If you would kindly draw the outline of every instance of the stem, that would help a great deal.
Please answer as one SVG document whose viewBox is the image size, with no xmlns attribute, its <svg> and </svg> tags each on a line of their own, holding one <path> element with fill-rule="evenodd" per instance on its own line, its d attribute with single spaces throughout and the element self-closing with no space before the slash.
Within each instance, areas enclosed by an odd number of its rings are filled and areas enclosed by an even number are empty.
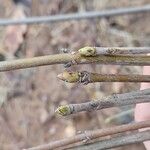
<svg viewBox="0 0 150 150">
<path fill-rule="evenodd" d="M 147 89 L 147 90 L 149 94 L 139 94 L 143 92 L 136 93 L 138 92 L 136 92 L 132 93 L 132 92 L 124 94 L 118 94 L 106 97 L 100 100 L 93 100 L 85 103 L 73 104 L 63 105 L 59 107 L 56 109 L 56 113 L 60 114 L 60 115 L 64 116 L 80 112 L 85 111 L 89 111 L 98 110 L 106 108 L 114 107 L 119 106 L 132 105 L 130 104 L 143 103 L 150 102 L 150 89 Z"/>
<path fill-rule="evenodd" d="M 113 122 L 122 118 L 126 116 L 126 115 L 130 115 L 134 113 L 134 109 L 128 109 L 130 110 L 123 111 L 112 116 L 108 117 L 105 121 L 106 124 Z"/>
<path fill-rule="evenodd" d="M 117 55 L 120 54 L 118 55 L 122 54 L 120 55 L 125 54 L 146 54 L 150 53 L 150 47 L 86 47 L 82 48 L 78 50 L 81 55 L 85 56 L 89 56 L 104 55 Z"/>
<path fill-rule="evenodd" d="M 131 7 L 115 9 L 99 11 L 88 12 L 82 13 L 78 13 L 63 15 L 44 16 L 40 17 L 30 17 L 23 19 L 17 20 L 5 19 L 1 19 L 0 22 L 0 26 L 13 25 L 27 24 L 40 23 L 48 23 L 64 21 L 75 20 L 83 19 L 87 19 L 96 18 L 96 17 L 101 18 L 113 16 L 129 14 L 134 14 L 148 12 L 150 11 L 150 5 L 144 5 L 146 6 L 135 7 Z"/>
<path fill-rule="evenodd" d="M 5 61 L 0 62 L 0 72 L 5 71 L 7 71 L 19 69 L 28 68 L 40 66 L 49 65 L 65 63 L 70 62 L 72 59 L 73 61 L 72 55 L 68 54 L 56 54 L 56 55 L 40 56 L 41 57 L 28 58 L 15 60 Z"/>
<path fill-rule="evenodd" d="M 70 83 L 74 83 L 76 82 L 85 84 L 97 82 L 150 82 L 150 75 L 133 75 L 135 74 L 129 75 L 123 75 L 107 74 L 103 74 L 91 73 L 86 71 L 78 72 L 64 71 L 64 72 L 58 75 L 58 78 L 62 80 Z"/>
<path fill-rule="evenodd" d="M 150 121 L 142 121 L 144 122 L 133 123 L 125 125 L 118 126 L 109 128 L 93 130 L 94 131 L 90 130 L 92 131 L 87 131 L 84 133 L 82 133 L 72 137 L 66 138 L 56 141 L 51 142 L 47 144 L 41 145 L 36 147 L 25 149 L 23 150 L 46 150 L 55 149 L 61 147 L 68 146 L 66 145 L 74 144 L 78 142 L 84 142 L 82 141 L 87 140 L 87 138 L 91 140 L 104 136 L 106 136 L 110 135 L 124 132 L 129 131 L 135 130 L 148 127 L 150 126 Z"/>
<path fill-rule="evenodd" d="M 126 135 L 120 136 L 115 137 L 108 139 L 93 143 L 89 144 L 76 147 L 67 149 L 68 150 L 92 150 L 90 149 L 99 150 L 104 150 L 112 148 L 114 148 L 127 145 L 131 144 L 138 143 L 150 140 L 150 130 L 146 130 L 148 131 L 144 131 L 136 133 L 131 133 Z"/>
<path fill-rule="evenodd" d="M 149 66 L 150 64 L 150 56 L 115 56 L 117 55 L 109 56 L 96 56 L 88 57 L 82 56 L 78 53 L 72 54 L 72 53 L 70 54 L 60 54 L 44 56 L 36 57 L 32 58 L 20 59 L 16 60 L 4 61 L 0 62 L 0 72 L 5 71 L 7 71 L 19 69 L 28 68 L 40 66 L 49 65 L 59 64 L 63 64 L 67 63 L 72 65 L 81 64 L 85 64 L 96 63 L 105 64 L 124 65 L 132 65 Z"/>
</svg>

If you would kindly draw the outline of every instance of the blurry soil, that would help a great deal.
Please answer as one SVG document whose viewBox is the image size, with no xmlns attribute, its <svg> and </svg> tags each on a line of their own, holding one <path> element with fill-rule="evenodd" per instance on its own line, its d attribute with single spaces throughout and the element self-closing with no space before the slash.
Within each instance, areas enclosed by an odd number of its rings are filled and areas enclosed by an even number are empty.
<svg viewBox="0 0 150 150">
<path fill-rule="evenodd" d="M 73 136 L 79 131 L 83 131 L 93 129 L 102 128 L 115 125 L 119 123 L 114 123 L 106 124 L 105 119 L 127 108 L 113 108 L 96 112 L 85 113 L 64 117 L 56 116 L 54 113 L 55 108 L 61 104 L 72 103 L 77 103 L 95 99 L 99 99 L 104 96 L 114 93 L 121 93 L 139 89 L 140 85 L 139 83 L 99 83 L 86 85 L 70 84 L 59 81 L 56 76 L 64 70 L 64 65 L 54 65 L 52 66 L 47 66 L 0 73 L 0 146 L 0 150 L 17 150 L 42 144 L 65 137 Z M 54 23 L 34 25 L 28 25 L 23 41 L 16 50 L 2 52 L 6 60 L 39 56 L 50 54 L 62 53 L 62 48 L 66 48 L 72 51 L 88 45 L 93 46 L 150 46 L 150 19 L 149 14 L 143 13 L 145 14 L 130 15 L 114 17 L 110 17 L 101 19 L 95 19 Z M 73 0 L 37 0 L 33 0 L 29 8 L 26 8 L 27 16 L 37 16 L 61 14 L 116 8 L 131 6 L 141 6 L 149 3 L 149 0 L 128 0 L 124 1 L 108 0 L 103 1 L 97 0 Z M 142 68 L 137 66 L 132 67 L 124 66 L 125 67 L 106 65 L 84 65 L 70 68 L 73 70 L 86 70 L 99 73 L 113 73 L 136 74 L 142 74 Z M 17 7 L 13 2 L 9 0 L 0 1 L 0 18 L 11 18 L 11 15 Z M 117 148 L 114 150 L 124 150 L 128 149 L 133 150 L 144 150 L 143 144 L 136 144 L 134 145 Z M 0 49 L 4 48 L 4 38 L 8 27 L 0 27 Z M 125 123 L 132 121 L 133 117 L 131 116 L 124 121 L 120 120 L 120 123 Z"/>
</svg>

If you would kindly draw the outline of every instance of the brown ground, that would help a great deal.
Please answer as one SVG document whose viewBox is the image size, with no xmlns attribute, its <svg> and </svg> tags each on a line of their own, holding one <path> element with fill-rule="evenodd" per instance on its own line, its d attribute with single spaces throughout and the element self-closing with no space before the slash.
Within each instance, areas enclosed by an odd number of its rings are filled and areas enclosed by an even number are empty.
<svg viewBox="0 0 150 150">
<path fill-rule="evenodd" d="M 55 66 L 50 66 L 34 68 L 22 70 L 12 71 L 0 74 L 0 102 L 1 106 L 0 111 L 0 150 L 15 150 L 30 147 L 49 142 L 50 141 L 74 135 L 78 131 L 82 131 L 90 129 L 102 128 L 108 126 L 112 126 L 112 124 L 105 124 L 105 119 L 121 110 L 119 108 L 115 108 L 96 112 L 84 113 L 68 117 L 60 117 L 55 115 L 54 111 L 57 106 L 61 104 L 83 102 L 91 99 L 95 99 L 113 93 L 120 93 L 129 91 L 139 89 L 139 83 L 102 83 L 90 84 L 86 86 L 74 84 L 68 84 L 60 81 L 55 77 L 64 69 L 63 65 L 53 65 Z M 27 31 L 22 44 L 17 51 L 11 50 L 4 52 L 10 57 L 6 59 L 11 59 L 16 55 L 21 58 L 60 53 L 62 48 L 66 48 L 73 50 L 89 45 L 94 46 L 150 46 L 150 30 L 149 26 L 150 20 L 149 14 L 137 14 L 139 15 L 122 16 L 104 19 L 95 19 L 78 21 L 74 21 L 48 24 L 32 25 L 28 26 Z M 103 1 L 97 0 L 81 0 L 83 1 L 75 0 L 50 0 L 33 0 L 30 15 L 38 16 L 43 15 L 67 13 L 105 9 L 129 6 L 138 6 L 146 4 L 150 1 L 148 0 L 128 0 L 124 1 L 108 0 Z M 141 67 L 127 67 L 96 65 L 86 65 L 78 67 L 74 67 L 71 69 L 86 70 L 102 73 L 137 73 L 141 74 Z M 11 17 L 12 12 L 15 11 L 16 6 L 9 0 L 0 1 L 0 17 Z M 129 149 L 144 150 L 143 144 L 139 144 L 115 149 L 116 150 L 124 150 Z M 4 47 L 4 42 L 3 42 L 7 28 L 5 27 L 0 27 L 0 47 Z"/>
</svg>

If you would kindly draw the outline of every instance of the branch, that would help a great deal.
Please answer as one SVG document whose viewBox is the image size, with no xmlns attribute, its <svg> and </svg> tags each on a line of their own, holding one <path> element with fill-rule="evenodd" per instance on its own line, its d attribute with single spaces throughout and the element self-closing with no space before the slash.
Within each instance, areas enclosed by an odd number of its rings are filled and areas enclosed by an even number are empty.
<svg viewBox="0 0 150 150">
<path fill-rule="evenodd" d="M 150 121 L 144 121 L 142 122 L 134 123 L 118 126 L 109 128 L 93 130 L 94 131 L 87 131 L 84 133 L 79 134 L 73 137 L 65 138 L 61 140 L 51 142 L 47 144 L 41 145 L 36 147 L 25 149 L 23 150 L 46 150 L 55 149 L 61 147 L 68 146 L 66 145 L 74 144 L 79 142 L 83 142 L 84 141 L 88 139 L 92 140 L 100 137 L 105 136 L 111 135 L 124 132 L 129 131 L 135 130 L 148 127 L 150 126 Z M 82 144 L 84 143 L 80 143 Z"/>
<path fill-rule="evenodd" d="M 68 54 L 59 54 L 43 56 L 31 58 L 21 59 L 16 60 L 4 61 L 0 62 L 0 72 L 26 68 L 41 66 L 47 65 L 62 64 L 67 64 L 66 66 L 81 64 L 85 64 L 96 63 L 105 64 L 124 65 L 132 65 L 149 66 L 150 64 L 150 56 L 115 56 L 117 55 L 109 56 L 105 56 L 103 55 L 99 56 L 94 56 L 90 57 L 82 56 L 78 53 L 72 53 Z"/>
<path fill-rule="evenodd" d="M 147 91 L 143 90 L 141 92 L 137 93 L 137 91 L 132 93 L 133 92 L 122 94 L 117 94 L 110 96 L 104 98 L 100 100 L 93 100 L 88 102 L 76 104 L 72 104 L 64 105 L 61 106 L 56 109 L 56 113 L 61 115 L 64 116 L 80 112 L 85 111 L 101 110 L 101 109 L 113 107 L 129 105 L 139 103 L 143 103 L 150 102 L 150 89 L 145 90 Z M 140 93 L 145 93 L 147 92 L 149 94 L 142 94 Z"/>
<path fill-rule="evenodd" d="M 116 114 L 107 118 L 106 117 L 105 123 L 108 124 L 109 122 L 109 125 L 112 121 L 113 122 L 117 120 L 121 120 L 119 119 L 126 117 L 124 116 L 130 115 L 134 113 L 134 109 L 128 109 L 130 110 L 126 110 Z"/>
<path fill-rule="evenodd" d="M 127 145 L 131 144 L 138 143 L 150 140 L 150 130 L 146 130 L 148 131 L 144 131 L 136 133 L 131 133 L 126 135 L 114 137 L 109 139 L 104 140 L 90 144 L 85 145 L 72 148 L 66 149 L 69 150 L 92 150 L 90 149 L 99 150 L 103 150 L 107 149 L 114 148 Z"/>
<path fill-rule="evenodd" d="M 70 83 L 74 83 L 76 82 L 85 84 L 97 82 L 150 82 L 150 75 L 134 75 L 136 74 L 128 75 L 123 75 L 107 74 L 103 74 L 91 73 L 86 71 L 76 72 L 78 71 L 74 72 L 68 71 L 65 70 L 65 71 L 57 76 L 58 78 L 62 80 Z"/>
<path fill-rule="evenodd" d="M 20 59 L 16 60 L 4 61 L 0 62 L 0 72 L 5 71 L 15 70 L 18 69 L 29 68 L 34 67 L 48 65 L 59 64 L 63 63 L 62 64 L 69 62 L 70 62 L 74 59 L 73 56 L 74 55 L 68 54 L 58 54 L 54 55 L 50 55 L 37 57 L 31 58 Z"/>
<path fill-rule="evenodd" d="M 123 8 L 108 10 L 88 12 L 82 13 L 78 13 L 63 15 L 44 16 L 40 17 L 31 17 L 24 19 L 17 20 L 5 19 L 1 19 L 0 22 L 0 26 L 13 25 L 27 24 L 40 23 L 45 23 L 65 21 L 73 20 L 86 19 L 97 18 L 95 17 L 101 18 L 113 16 L 129 14 L 134 14 L 148 12 L 150 11 L 150 5 L 144 5 L 146 6 L 135 7 L 131 7 Z"/>
<path fill-rule="evenodd" d="M 84 56 L 89 56 L 104 55 L 116 55 L 120 54 L 118 55 L 127 54 L 146 54 L 150 53 L 150 47 L 87 47 L 89 46 L 82 48 L 78 50 L 79 53 Z"/>
</svg>

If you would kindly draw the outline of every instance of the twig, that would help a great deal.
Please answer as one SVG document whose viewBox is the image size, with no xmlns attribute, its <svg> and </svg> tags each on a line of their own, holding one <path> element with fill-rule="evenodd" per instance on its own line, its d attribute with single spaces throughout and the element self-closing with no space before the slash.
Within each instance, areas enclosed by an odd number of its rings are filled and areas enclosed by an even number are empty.
<svg viewBox="0 0 150 150">
<path fill-rule="evenodd" d="M 134 14 L 148 12 L 150 11 L 150 5 L 144 5 L 146 6 L 135 7 L 131 7 L 123 8 L 108 10 L 100 11 L 96 12 L 96 11 L 91 12 L 79 13 L 63 15 L 44 16 L 40 17 L 32 17 L 24 19 L 17 20 L 5 19 L 1 19 L 0 22 L 0 26 L 13 25 L 27 24 L 40 23 L 45 23 L 65 21 L 74 20 L 87 19 L 99 17 L 100 18 L 115 16 L 119 15 Z"/>
<path fill-rule="evenodd" d="M 116 55 L 120 54 L 118 55 L 127 54 L 146 54 L 150 53 L 150 47 L 90 47 L 86 46 L 88 47 L 84 47 L 78 50 L 81 55 L 85 56 L 89 56 L 104 55 Z"/>
<path fill-rule="evenodd" d="M 119 113 L 109 117 L 105 120 L 106 125 L 108 123 L 110 123 L 117 120 L 122 118 L 126 116 L 126 115 L 130 115 L 134 113 L 134 109 L 128 109 L 130 110 L 123 111 Z"/>
<path fill-rule="evenodd" d="M 150 140 L 150 130 L 146 130 L 148 131 L 144 131 L 136 133 L 131 133 L 126 135 L 120 136 L 115 137 L 101 141 L 90 144 L 85 145 L 72 148 L 66 149 L 69 150 L 93 150 L 91 149 L 98 150 L 104 150 L 117 147 L 123 146 L 131 144 L 138 143 Z"/>
<path fill-rule="evenodd" d="M 110 100 L 101 101 L 101 100 L 86 102 L 87 103 L 73 104 L 63 105 L 59 107 L 56 109 L 56 113 L 62 115 L 62 116 L 66 116 L 72 114 L 78 113 L 84 111 L 92 111 L 97 110 L 95 111 L 99 110 L 112 107 L 116 107 L 128 105 L 140 103 L 146 103 L 150 102 L 150 96 L 145 95 L 147 96 L 142 96 L 129 98 L 127 99 L 128 98 L 119 99 L 115 98 Z"/>
<path fill-rule="evenodd" d="M 70 83 L 74 83 L 76 82 L 85 84 L 97 82 L 150 82 L 150 75 L 134 75 L 136 74 L 129 75 L 107 74 L 101 74 L 93 73 L 85 71 L 77 72 L 79 71 L 74 72 L 68 71 L 64 71 L 64 72 L 58 75 L 57 77 L 62 80 Z"/>
<path fill-rule="evenodd" d="M 48 144 L 41 145 L 36 147 L 25 149 L 23 150 L 46 150 L 55 149 L 61 147 L 62 147 L 79 142 L 84 142 L 82 141 L 87 140 L 87 137 L 92 140 L 103 136 L 107 136 L 110 135 L 124 132 L 129 131 L 135 130 L 148 127 L 150 126 L 150 121 L 142 121 L 144 122 L 133 123 L 125 125 L 118 126 L 109 128 L 93 130 L 94 131 L 87 131 L 84 133 L 79 134 L 73 137 L 65 138 L 61 140 L 56 141 L 48 143 Z"/>
<path fill-rule="evenodd" d="M 148 89 L 149 93 L 148 95 L 142 94 L 141 95 L 139 94 L 143 92 L 135 93 L 137 92 L 132 93 L 132 92 L 124 94 L 117 94 L 110 96 L 104 98 L 100 100 L 93 100 L 88 102 L 76 104 L 72 104 L 64 105 L 61 106 L 56 109 L 56 113 L 60 114 L 60 115 L 64 116 L 80 112 L 85 111 L 89 111 L 98 110 L 106 108 L 114 107 L 119 106 L 132 105 L 130 104 L 143 103 L 150 102 L 150 89 Z"/>
<path fill-rule="evenodd" d="M 50 55 L 37 57 L 31 58 L 20 59 L 16 60 L 4 61 L 0 62 L 0 72 L 4 71 L 8 71 L 13 70 L 27 68 L 41 66 L 48 65 L 59 64 L 63 63 L 62 64 L 69 62 L 70 62 L 74 59 L 73 56 L 74 55 L 68 54 L 58 54 L 54 55 Z"/>
<path fill-rule="evenodd" d="M 26 68 L 41 66 L 48 65 L 61 64 L 65 64 L 66 62 L 68 66 L 72 65 L 81 64 L 98 63 L 102 64 L 106 64 L 125 65 L 132 65 L 149 66 L 150 64 L 150 56 L 115 56 L 117 55 L 109 56 L 94 56 L 90 57 L 82 56 L 78 53 L 73 54 L 71 53 L 69 54 L 60 54 L 43 56 L 31 58 L 22 59 L 6 61 L 0 62 L 0 72 Z"/>
</svg>

